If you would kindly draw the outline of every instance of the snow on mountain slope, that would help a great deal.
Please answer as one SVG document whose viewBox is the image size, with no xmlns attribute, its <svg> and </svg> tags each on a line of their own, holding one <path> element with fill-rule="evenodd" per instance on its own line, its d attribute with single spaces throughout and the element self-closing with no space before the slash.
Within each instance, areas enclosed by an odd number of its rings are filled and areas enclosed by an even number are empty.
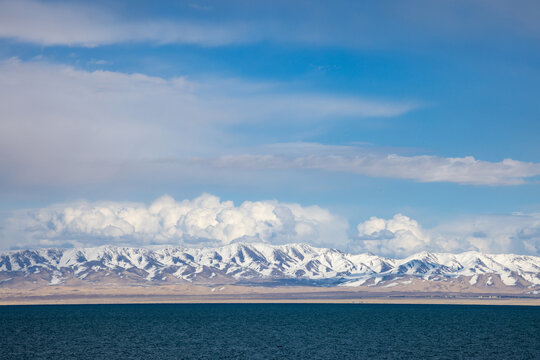
<svg viewBox="0 0 540 360">
<path fill-rule="evenodd" d="M 103 246 L 94 248 L 68 249 L 45 249 L 13 251 L 0 253 L 0 287 L 17 280 L 36 281 L 42 280 L 56 285 L 69 280 L 99 282 L 108 277 L 128 282 L 181 282 L 186 281 L 200 283 L 246 283 L 253 284 L 271 281 L 275 283 L 299 283 L 308 285 L 387 286 L 389 280 L 406 278 L 401 284 L 411 284 L 410 277 L 425 280 L 440 280 L 465 279 L 470 286 L 492 286 L 494 279 L 500 279 L 501 286 L 537 287 L 540 283 L 540 257 L 506 254 L 490 255 L 474 252 L 455 254 L 421 252 L 404 259 L 391 259 L 368 254 L 349 254 L 337 250 L 317 248 L 304 244 L 293 244 L 273 246 L 267 244 L 238 243 L 216 248 L 179 248 L 167 247 L 156 250 L 122 247 Z"/>
</svg>

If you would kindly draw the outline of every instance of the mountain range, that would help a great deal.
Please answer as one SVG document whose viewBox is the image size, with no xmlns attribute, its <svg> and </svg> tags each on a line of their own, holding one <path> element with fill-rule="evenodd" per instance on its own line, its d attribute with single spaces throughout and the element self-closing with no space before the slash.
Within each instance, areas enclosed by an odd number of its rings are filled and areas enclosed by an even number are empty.
<svg viewBox="0 0 540 360">
<path fill-rule="evenodd" d="M 459 254 L 421 252 L 403 259 L 395 259 L 368 254 L 350 254 L 334 249 L 318 248 L 305 244 L 292 244 L 276 246 L 260 243 L 235 243 L 215 248 L 191 248 L 169 247 L 155 249 L 105 246 L 90 248 L 19 250 L 0 253 L 0 287 L 36 285 L 87 284 L 140 284 L 144 285 L 186 283 L 214 286 L 228 284 L 254 286 L 274 286 L 293 285 L 333 287 L 337 286 L 387 288 L 412 286 L 419 283 L 457 283 L 470 289 L 500 288 L 510 288 L 535 295 L 540 293 L 540 257 L 508 254 L 485 254 L 477 252 L 467 252 Z"/>
</svg>

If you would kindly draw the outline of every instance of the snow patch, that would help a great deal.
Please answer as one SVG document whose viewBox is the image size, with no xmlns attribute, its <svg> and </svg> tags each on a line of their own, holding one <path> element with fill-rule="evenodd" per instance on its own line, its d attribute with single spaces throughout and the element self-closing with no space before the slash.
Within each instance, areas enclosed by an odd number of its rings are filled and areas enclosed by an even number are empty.
<svg viewBox="0 0 540 360">
<path fill-rule="evenodd" d="M 63 279 L 59 277 L 53 276 L 50 282 L 49 281 L 49 285 L 58 285 L 63 283 Z"/>
<path fill-rule="evenodd" d="M 369 277 L 365 277 L 367 278 L 363 278 L 356 280 L 350 281 L 337 285 L 340 286 L 349 287 L 353 287 L 362 286 L 366 281 L 370 279 Z"/>
<path fill-rule="evenodd" d="M 515 286 L 517 281 L 516 279 L 511 276 L 511 274 L 505 272 L 500 274 L 501 280 L 505 285 L 510 286 Z"/>
</svg>

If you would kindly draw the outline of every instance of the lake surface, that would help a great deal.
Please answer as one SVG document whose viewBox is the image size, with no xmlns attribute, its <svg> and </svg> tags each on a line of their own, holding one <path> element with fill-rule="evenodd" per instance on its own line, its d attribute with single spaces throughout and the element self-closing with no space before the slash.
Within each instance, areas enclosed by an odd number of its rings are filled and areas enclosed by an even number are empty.
<svg viewBox="0 0 540 360">
<path fill-rule="evenodd" d="M 540 359 L 540 307 L 500 306 L 321 304 L 159 304 L 153 305 L 72 305 L 50 306 L 0 306 L 0 358 L 5 359 L 292 359 L 510 359 Z"/>
</svg>

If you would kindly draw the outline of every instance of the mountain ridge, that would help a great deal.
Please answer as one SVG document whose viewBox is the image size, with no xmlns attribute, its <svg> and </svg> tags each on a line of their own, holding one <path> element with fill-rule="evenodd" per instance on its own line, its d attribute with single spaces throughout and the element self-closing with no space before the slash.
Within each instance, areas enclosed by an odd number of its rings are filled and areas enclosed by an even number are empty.
<svg viewBox="0 0 540 360">
<path fill-rule="evenodd" d="M 93 284 L 107 282 L 138 284 L 192 283 L 197 284 L 300 285 L 321 286 L 359 286 L 380 287 L 398 283 L 402 286 L 419 281 L 438 282 L 457 282 L 473 287 L 521 288 L 531 294 L 540 290 L 540 257 L 514 254 L 485 254 L 473 251 L 458 254 L 423 252 L 401 259 L 396 259 L 369 254 L 351 254 L 335 249 L 319 248 L 306 244 L 271 245 L 263 243 L 234 243 L 214 248 L 192 248 L 167 246 L 155 249 L 106 245 L 90 248 L 13 250 L 0 253 L 0 287 L 23 283 L 50 285 L 76 282 Z"/>
</svg>

